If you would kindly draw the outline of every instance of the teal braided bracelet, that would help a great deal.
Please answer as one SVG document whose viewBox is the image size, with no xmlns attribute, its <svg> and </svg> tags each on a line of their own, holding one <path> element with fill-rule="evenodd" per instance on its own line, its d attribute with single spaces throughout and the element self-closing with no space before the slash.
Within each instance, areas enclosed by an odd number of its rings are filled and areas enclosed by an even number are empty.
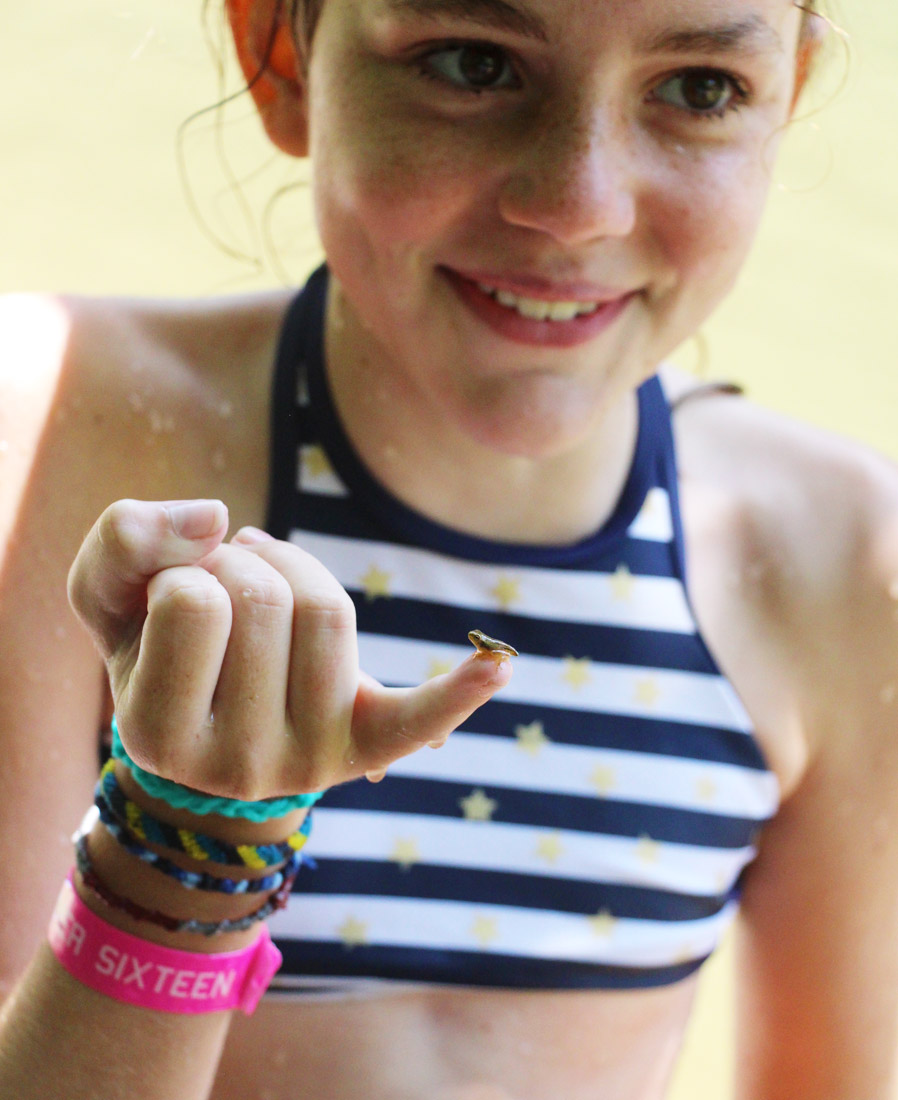
<svg viewBox="0 0 898 1100">
<path fill-rule="evenodd" d="M 121 741 L 115 716 L 112 720 L 112 756 L 126 765 L 136 781 L 147 794 L 166 803 L 174 808 L 185 809 L 197 815 L 215 814 L 257 822 L 262 822 L 281 817 L 295 810 L 313 806 L 322 796 L 323 792 L 301 794 L 252 802 L 207 795 L 148 772 L 136 765 L 128 755 Z"/>
</svg>

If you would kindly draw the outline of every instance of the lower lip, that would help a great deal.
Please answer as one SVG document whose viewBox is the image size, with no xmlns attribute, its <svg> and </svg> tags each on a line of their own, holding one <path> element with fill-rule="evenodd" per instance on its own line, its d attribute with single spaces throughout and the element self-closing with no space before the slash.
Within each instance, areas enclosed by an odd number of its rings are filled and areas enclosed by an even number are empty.
<svg viewBox="0 0 898 1100">
<path fill-rule="evenodd" d="M 535 320 L 524 317 L 513 308 L 502 306 L 489 294 L 481 290 L 477 284 L 446 268 L 439 269 L 461 300 L 483 321 L 501 336 L 522 344 L 545 347 L 571 347 L 589 342 L 612 325 L 635 296 L 634 292 L 600 305 L 594 312 L 576 317 L 568 321 Z"/>
</svg>

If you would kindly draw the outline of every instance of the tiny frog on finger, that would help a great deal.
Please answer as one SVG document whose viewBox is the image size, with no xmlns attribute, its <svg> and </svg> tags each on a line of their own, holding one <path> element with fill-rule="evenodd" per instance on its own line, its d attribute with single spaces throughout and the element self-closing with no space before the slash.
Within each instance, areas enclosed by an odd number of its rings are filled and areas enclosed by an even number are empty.
<svg viewBox="0 0 898 1100">
<path fill-rule="evenodd" d="M 484 653 L 500 657 L 507 656 L 519 656 L 518 651 L 508 644 L 487 635 L 479 629 L 468 632 L 468 638 L 479 653 Z"/>
</svg>

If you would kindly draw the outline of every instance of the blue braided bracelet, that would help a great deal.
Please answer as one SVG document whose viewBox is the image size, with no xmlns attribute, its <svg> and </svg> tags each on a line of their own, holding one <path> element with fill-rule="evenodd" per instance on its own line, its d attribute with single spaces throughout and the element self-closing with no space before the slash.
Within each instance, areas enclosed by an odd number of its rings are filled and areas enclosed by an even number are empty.
<svg viewBox="0 0 898 1100">
<path fill-rule="evenodd" d="M 95 802 L 100 818 L 107 830 L 125 850 L 187 888 L 229 894 L 246 894 L 277 891 L 288 877 L 295 876 L 304 858 L 299 851 L 295 851 L 279 872 L 252 879 L 234 879 L 188 870 L 143 845 L 129 829 L 118 821 L 98 785 Z"/>
<path fill-rule="evenodd" d="M 323 792 L 301 794 L 252 802 L 247 802 L 223 797 L 211 796 L 147 772 L 131 760 L 121 741 L 115 716 L 112 720 L 112 756 L 126 765 L 145 792 L 175 808 L 184 809 L 198 815 L 215 814 L 258 822 L 262 822 L 283 816 L 297 809 L 312 807 L 322 796 Z"/>
<path fill-rule="evenodd" d="M 229 866 L 259 869 L 280 865 L 303 847 L 311 830 L 312 818 L 309 813 L 298 830 L 281 843 L 250 845 L 233 845 L 221 840 L 158 820 L 125 796 L 116 778 L 114 760 L 110 760 L 102 769 L 97 788 L 108 804 L 111 812 L 117 821 L 139 840 L 184 853 L 199 862 L 207 861 Z"/>
</svg>

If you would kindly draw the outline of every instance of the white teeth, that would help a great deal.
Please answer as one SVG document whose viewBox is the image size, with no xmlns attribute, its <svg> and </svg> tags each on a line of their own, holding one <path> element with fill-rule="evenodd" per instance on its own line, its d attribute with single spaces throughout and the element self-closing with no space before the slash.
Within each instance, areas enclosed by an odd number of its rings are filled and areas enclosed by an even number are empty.
<svg viewBox="0 0 898 1100">
<path fill-rule="evenodd" d="M 541 321 L 569 321 L 578 316 L 593 313 L 598 307 L 598 303 L 570 301 L 549 301 L 519 296 L 507 291 L 493 288 L 486 284 L 478 283 L 478 287 L 485 293 L 490 295 L 502 306 L 513 309 L 526 318 Z"/>
</svg>

